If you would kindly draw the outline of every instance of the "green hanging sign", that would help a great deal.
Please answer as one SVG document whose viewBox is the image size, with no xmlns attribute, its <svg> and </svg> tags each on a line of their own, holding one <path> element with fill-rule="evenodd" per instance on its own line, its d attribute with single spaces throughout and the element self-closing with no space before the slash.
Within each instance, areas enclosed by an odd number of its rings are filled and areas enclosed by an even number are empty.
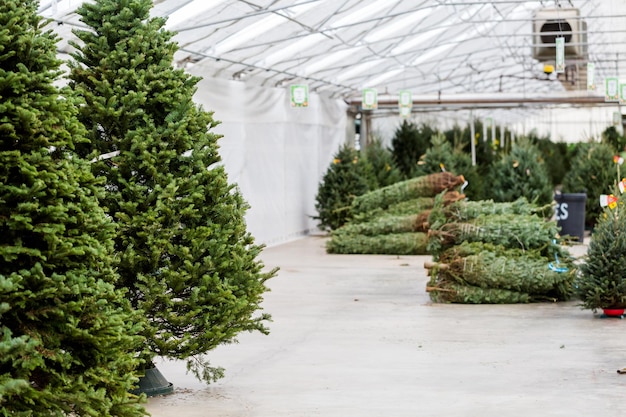
<svg viewBox="0 0 626 417">
<path fill-rule="evenodd" d="M 626 83 L 620 83 L 619 86 L 619 103 L 622 104 L 626 104 Z M 621 122 L 621 115 L 620 117 L 620 124 Z"/>
<path fill-rule="evenodd" d="M 368 88 L 363 90 L 362 99 L 362 108 L 365 110 L 372 110 L 377 109 L 377 90 L 372 88 Z"/>
<path fill-rule="evenodd" d="M 617 77 L 607 77 L 605 80 L 605 102 L 615 102 L 619 101 L 619 81 Z"/>
<path fill-rule="evenodd" d="M 407 90 L 403 90 L 399 92 L 399 97 L 398 102 L 400 107 L 412 108 L 412 96 L 411 91 Z"/>
<path fill-rule="evenodd" d="M 401 117 L 406 118 L 411 115 L 412 105 L 412 95 L 411 91 L 407 90 L 400 90 L 398 98 L 398 102 L 400 114 Z"/>
<path fill-rule="evenodd" d="M 564 48 L 565 40 L 564 36 L 555 38 L 556 50 L 556 64 L 555 73 L 564 73 L 565 69 Z"/>
<path fill-rule="evenodd" d="M 297 85 L 293 85 L 290 87 L 291 107 L 308 107 L 309 98 L 308 93 L 308 85 L 304 84 Z"/>
</svg>

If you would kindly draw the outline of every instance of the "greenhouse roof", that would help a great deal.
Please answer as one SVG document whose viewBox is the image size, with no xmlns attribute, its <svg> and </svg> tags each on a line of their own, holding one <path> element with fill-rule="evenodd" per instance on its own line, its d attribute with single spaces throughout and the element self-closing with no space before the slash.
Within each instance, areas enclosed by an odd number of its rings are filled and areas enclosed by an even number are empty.
<svg viewBox="0 0 626 417">
<path fill-rule="evenodd" d="M 475 101 L 498 103 L 521 100 L 538 105 L 562 101 L 570 103 L 585 104 L 604 101 L 606 78 L 626 79 L 626 3 L 618 0 L 555 0 L 531 1 L 509 0 L 488 1 L 458 0 L 155 0 L 152 15 L 167 17 L 166 28 L 176 32 L 175 40 L 180 48 L 176 55 L 176 65 L 186 68 L 195 67 L 193 72 L 202 76 L 241 80 L 259 85 L 274 87 L 292 84 L 308 84 L 311 90 L 351 101 L 360 99 L 363 88 L 376 88 L 380 97 L 392 96 L 403 90 L 411 91 L 414 99 L 434 102 Z M 74 11 L 81 0 L 42 0 L 38 12 L 57 21 L 56 29 L 64 40 L 59 45 L 60 52 L 69 52 L 68 40 L 72 29 L 83 26 Z M 546 65 L 557 67 L 554 38 L 565 37 L 563 72 L 549 71 Z M 588 63 L 593 64 L 595 90 L 588 92 Z"/>
</svg>

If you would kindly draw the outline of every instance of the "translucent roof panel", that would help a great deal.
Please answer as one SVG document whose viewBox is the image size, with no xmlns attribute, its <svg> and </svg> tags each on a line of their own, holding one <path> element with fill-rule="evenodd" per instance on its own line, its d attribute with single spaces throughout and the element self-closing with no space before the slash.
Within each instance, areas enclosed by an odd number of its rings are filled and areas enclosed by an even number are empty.
<svg viewBox="0 0 626 417">
<path fill-rule="evenodd" d="M 549 0 L 537 1 L 503 0 L 481 2 L 472 0 L 156 0 L 152 15 L 167 17 L 167 29 L 175 31 L 179 48 L 175 64 L 181 67 L 195 66 L 194 71 L 206 77 L 228 78 L 271 87 L 292 83 L 308 83 L 311 89 L 349 100 L 360 95 L 362 88 L 375 88 L 381 93 L 395 94 L 400 90 L 410 90 L 414 95 L 437 94 L 553 94 L 571 92 L 586 94 L 587 64 L 592 62 L 599 94 L 603 93 L 602 81 L 611 75 L 626 81 L 626 2 L 618 0 Z M 82 25 L 74 12 L 81 0 L 45 0 L 40 3 L 40 13 L 64 24 L 54 27 L 64 40 L 59 46 L 60 52 L 67 52 L 72 28 Z M 566 36 L 566 67 L 562 74 L 546 74 L 543 66 L 556 63 L 548 48 L 556 36 Z"/>
</svg>

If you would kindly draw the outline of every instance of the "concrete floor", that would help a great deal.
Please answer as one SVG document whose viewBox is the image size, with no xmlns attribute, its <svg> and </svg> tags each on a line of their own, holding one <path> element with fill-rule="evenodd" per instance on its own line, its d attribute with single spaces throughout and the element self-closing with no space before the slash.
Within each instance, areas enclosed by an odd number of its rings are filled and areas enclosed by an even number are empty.
<svg viewBox="0 0 626 417">
<path fill-rule="evenodd" d="M 321 417 L 509 416 L 560 416 L 623 415 L 626 375 L 618 375 L 616 370 L 626 366 L 626 320 L 601 318 L 590 311 L 580 309 L 576 302 L 521 305 L 457 305 L 432 303 L 425 291 L 427 279 L 423 264 L 430 256 L 331 255 L 325 254 L 323 237 L 309 237 L 294 242 L 266 249 L 262 256 L 267 267 L 281 266 L 280 275 L 269 282 L 272 291 L 265 296 L 264 309 L 273 316 L 270 336 L 243 333 L 238 344 L 218 347 L 210 356 L 212 364 L 226 368 L 226 377 L 208 387 L 185 373 L 184 363 L 163 361 L 158 364 L 160 370 L 175 386 L 174 394 L 149 399 L 146 408 L 155 417 Z M 586 246 L 581 245 L 571 248 L 575 255 L 585 254 Z"/>
</svg>

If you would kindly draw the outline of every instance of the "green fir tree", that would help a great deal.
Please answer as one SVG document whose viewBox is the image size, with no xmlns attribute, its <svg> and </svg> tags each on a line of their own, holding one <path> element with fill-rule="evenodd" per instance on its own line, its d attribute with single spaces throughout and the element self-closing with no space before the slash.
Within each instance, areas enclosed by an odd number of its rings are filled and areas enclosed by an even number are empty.
<svg viewBox="0 0 626 417">
<path fill-rule="evenodd" d="M 78 121 L 76 107 L 66 91 L 61 92 L 53 84 L 59 76 L 60 61 L 56 57 L 56 36 L 50 31 L 45 31 L 35 1 L 11 0 L 0 3 L 0 162 L 0 414 L 4 416 L 140 416 L 146 414 L 137 397 L 128 393 L 138 381 L 136 369 L 140 363 L 135 354 L 142 344 L 140 321 L 121 291 L 115 289 L 116 274 L 111 263 L 113 226 L 98 203 L 99 188 L 86 163 L 73 154 L 74 144 L 85 139 L 85 129 Z"/>
<path fill-rule="evenodd" d="M 584 193 L 587 195 L 585 211 L 585 225 L 590 228 L 594 226 L 602 211 L 598 202 L 601 194 L 607 194 L 611 192 L 612 188 L 610 184 L 614 183 L 616 179 L 613 158 L 615 154 L 613 149 L 610 145 L 602 143 L 581 143 L 577 145 L 572 157 L 572 164 L 570 170 L 564 177 L 562 189 L 562 193 Z"/>
<path fill-rule="evenodd" d="M 315 206 L 317 213 L 316 218 L 319 222 L 319 227 L 323 230 L 333 230 L 340 227 L 350 220 L 351 216 L 350 206 L 355 197 L 362 195 L 371 190 L 368 174 L 371 168 L 360 156 L 360 152 L 347 144 L 343 144 L 339 149 L 323 177 L 318 189 Z"/>
<path fill-rule="evenodd" d="M 503 156 L 492 166 L 490 196 L 494 200 L 500 202 L 514 201 L 520 197 L 524 197 L 529 201 L 541 205 L 550 203 L 553 199 L 553 187 L 550 181 L 545 164 L 536 146 L 526 140 L 519 140 L 512 147 L 511 152 Z"/>
<path fill-rule="evenodd" d="M 571 165 L 568 144 L 564 142 L 553 142 L 549 136 L 540 137 L 533 132 L 527 137 L 538 149 L 543 160 L 544 160 L 551 184 L 555 187 L 562 184 L 564 178 Z"/>
<path fill-rule="evenodd" d="M 578 294 L 582 303 L 582 307 L 594 311 L 606 308 L 616 308 L 621 309 L 626 308 L 626 268 L 624 268 L 626 261 L 626 206 L 624 198 L 620 198 L 615 207 L 605 207 L 598 217 L 586 256 L 580 267 L 580 274 L 577 281 Z"/>
<path fill-rule="evenodd" d="M 612 147 L 615 153 L 621 153 L 626 151 L 626 137 L 618 131 L 618 129 L 614 126 L 610 126 L 602 132 L 602 143 L 605 143 Z"/>
<path fill-rule="evenodd" d="M 118 226 L 115 244 L 122 287 L 126 288 L 132 305 L 147 317 L 149 324 L 145 332 L 148 343 L 148 360 L 155 355 L 186 360 L 188 368 L 197 378 L 209 382 L 222 376 L 223 369 L 212 367 L 205 355 L 219 345 L 234 342 L 241 331 L 267 332 L 268 315 L 258 313 L 263 294 L 267 291 L 266 280 L 274 276 L 276 271 L 263 271 L 263 264 L 257 259 L 263 249 L 247 231 L 244 215 L 249 207 L 234 184 L 230 184 L 218 153 L 218 135 L 209 132 L 217 123 L 209 112 L 194 104 L 193 97 L 199 80 L 172 66 L 177 44 L 172 39 L 173 33 L 164 30 L 164 18 L 150 18 L 151 0 L 98 0 L 82 4 L 77 11 L 89 30 L 74 30 L 80 40 L 71 67 L 72 88 L 87 102 L 80 112 L 92 142 L 81 150 L 91 158 L 113 152 L 120 152 L 109 159 L 102 159 L 93 164 L 93 172 L 104 178 L 106 194 L 103 203 Z"/>
<path fill-rule="evenodd" d="M 429 147 L 431 138 L 437 132 L 428 125 L 424 124 L 418 126 L 413 123 L 404 120 L 400 126 L 396 129 L 391 145 L 391 149 L 394 161 L 405 178 L 411 178 L 417 176 L 417 163 L 421 157 Z"/>
<path fill-rule="evenodd" d="M 370 187 L 372 189 L 383 187 L 393 184 L 402 180 L 403 178 L 393 159 L 393 156 L 390 150 L 384 147 L 380 139 L 377 139 L 367 144 L 362 152 L 366 160 L 371 166 L 371 175 L 373 179 L 372 183 Z"/>
</svg>

